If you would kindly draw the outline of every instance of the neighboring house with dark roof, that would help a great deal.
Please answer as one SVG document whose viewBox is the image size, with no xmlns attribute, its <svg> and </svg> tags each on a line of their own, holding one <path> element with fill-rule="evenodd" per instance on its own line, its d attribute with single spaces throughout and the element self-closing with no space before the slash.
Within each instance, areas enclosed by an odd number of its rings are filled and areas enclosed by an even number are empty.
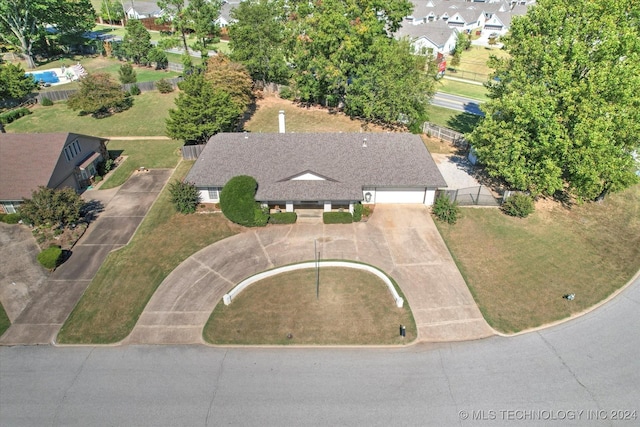
<svg viewBox="0 0 640 427">
<path fill-rule="evenodd" d="M 233 9 L 234 9 L 239 5 L 240 1 L 236 0 L 228 0 L 230 1 L 225 0 L 222 4 L 219 17 L 216 21 L 220 28 L 225 28 L 236 21 L 231 17 L 231 13 Z"/>
<path fill-rule="evenodd" d="M 0 211 L 13 214 L 23 198 L 30 198 L 40 185 L 54 189 L 69 187 L 79 191 L 90 185 L 90 180 L 96 173 L 98 163 L 107 158 L 105 139 L 72 133 L 31 133 L 27 134 L 1 133 L 0 138 Z"/>
<path fill-rule="evenodd" d="M 207 203 L 219 203 L 220 191 L 231 178 L 241 175 L 249 175 L 256 179 L 258 187 L 255 199 L 264 206 L 279 206 L 288 211 L 304 208 L 322 209 L 327 212 L 340 207 L 352 211 L 355 203 L 406 203 L 432 205 L 437 188 L 446 187 L 446 183 L 427 149 L 419 136 L 406 133 L 220 133 L 211 138 L 184 180 L 194 183 L 200 191 L 202 202 Z"/>
<path fill-rule="evenodd" d="M 125 12 L 128 18 L 132 19 L 155 18 L 159 18 L 162 14 L 162 9 L 157 5 L 156 1 L 147 1 L 131 0 L 127 0 L 125 4 Z"/>
<path fill-rule="evenodd" d="M 408 38 L 416 54 L 437 56 L 439 54 L 447 55 L 454 50 L 456 44 L 459 31 L 457 28 L 451 28 L 445 21 L 437 21 L 428 24 L 420 25 L 407 25 L 400 28 L 395 35 L 398 38 Z"/>
</svg>

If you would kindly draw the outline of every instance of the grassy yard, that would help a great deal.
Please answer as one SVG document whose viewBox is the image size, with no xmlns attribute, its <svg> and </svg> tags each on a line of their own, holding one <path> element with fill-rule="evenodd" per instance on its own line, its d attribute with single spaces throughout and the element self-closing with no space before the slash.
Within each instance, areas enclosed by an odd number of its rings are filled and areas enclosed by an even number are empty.
<svg viewBox="0 0 640 427">
<path fill-rule="evenodd" d="M 10 327 L 11 324 L 9 319 L 4 308 L 0 302 L 0 336 L 2 336 L 6 330 Z"/>
<path fill-rule="evenodd" d="M 452 73 L 448 74 L 454 77 L 467 78 L 478 80 L 477 78 L 471 78 L 474 74 L 479 78 L 483 76 L 488 76 L 493 70 L 487 64 L 487 62 L 491 56 L 502 57 L 507 57 L 509 54 L 504 50 L 497 48 L 490 48 L 478 46 L 473 46 L 468 50 L 464 51 L 461 56 L 461 63 L 455 68 L 457 72 L 454 74 Z M 486 78 L 482 78 L 479 80 L 486 80 Z"/>
<path fill-rule="evenodd" d="M 149 212 L 129 245 L 109 255 L 85 293 L 58 335 L 58 343 L 109 343 L 121 341 L 129 334 L 150 298 L 165 277 L 186 258 L 202 248 L 222 239 L 237 233 L 239 229 L 224 218 L 221 214 L 201 215 L 185 215 L 177 214 L 170 200 L 170 195 L 166 187 Z M 191 167 L 194 162 L 180 162 L 171 180 L 182 179 Z"/>
<path fill-rule="evenodd" d="M 539 204 L 535 213 L 525 220 L 509 217 L 494 209 L 464 209 L 462 219 L 452 226 L 436 222 L 485 318 L 497 330 L 509 333 L 523 330 L 568 317 L 601 301 L 628 281 L 640 267 L 640 184 L 622 193 L 611 195 L 602 203 L 592 203 L 576 206 L 569 210 L 551 202 Z M 561 296 L 575 292 L 575 300 L 569 302 Z"/>
<path fill-rule="evenodd" d="M 168 110 L 174 106 L 174 99 L 177 95 L 177 91 L 166 94 L 161 94 L 156 91 L 150 91 L 134 97 L 134 104 L 130 109 L 106 118 L 96 119 L 90 116 L 79 116 L 77 111 L 73 111 L 67 107 L 65 102 L 60 102 L 48 107 L 38 106 L 32 108 L 33 114 L 24 117 L 6 126 L 7 132 L 71 132 L 99 136 L 165 136 L 165 120 L 168 116 Z"/>
<path fill-rule="evenodd" d="M 168 140 L 139 140 L 131 141 L 114 139 L 109 141 L 107 147 L 112 158 L 119 156 L 126 156 L 127 160 L 116 168 L 102 185 L 99 189 L 107 189 L 116 187 L 123 184 L 131 175 L 133 171 L 141 167 L 152 168 L 175 168 L 181 157 L 180 147 L 184 144 L 180 141 Z"/>
<path fill-rule="evenodd" d="M 468 113 L 465 113 L 441 107 L 430 105 L 427 110 L 428 116 L 427 120 L 430 122 L 440 126 L 447 127 L 462 133 L 470 132 L 483 117 Z"/>
<path fill-rule="evenodd" d="M 217 344 L 285 344 L 334 345 L 399 344 L 413 341 L 416 337 L 416 327 L 409 307 L 397 308 L 385 284 L 377 277 L 368 272 L 347 268 L 327 268 L 320 269 L 320 290 L 318 300 L 316 294 L 315 269 L 309 269 L 294 271 L 267 278 L 252 285 L 235 298 L 228 307 L 220 301 L 204 329 L 204 337 L 206 341 Z M 404 339 L 399 336 L 399 324 L 406 325 L 406 335 Z"/>
<path fill-rule="evenodd" d="M 471 84 L 443 78 L 437 81 L 436 88 L 437 91 L 462 96 L 484 101 L 488 100 L 487 95 L 487 89 L 481 85 Z"/>
</svg>

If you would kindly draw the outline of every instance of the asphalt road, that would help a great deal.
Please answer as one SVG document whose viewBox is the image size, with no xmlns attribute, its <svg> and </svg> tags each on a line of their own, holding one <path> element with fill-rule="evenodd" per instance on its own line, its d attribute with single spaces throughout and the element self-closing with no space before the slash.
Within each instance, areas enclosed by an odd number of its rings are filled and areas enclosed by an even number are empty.
<svg viewBox="0 0 640 427">
<path fill-rule="evenodd" d="M 509 338 L 496 337 L 470 342 L 373 349 L 341 348 L 210 348 L 202 346 L 40 347 L 0 347 L 0 424 L 10 426 L 134 425 L 139 426 L 256 425 L 435 425 L 440 426 L 463 425 L 603 425 L 626 426 L 639 425 L 640 395 L 640 277 L 635 283 L 607 304 L 589 314 L 552 328 Z"/>
<path fill-rule="evenodd" d="M 431 101 L 432 105 L 469 113 L 477 115 L 485 115 L 479 108 L 481 101 L 456 95 L 453 95 L 437 91 Z"/>
</svg>

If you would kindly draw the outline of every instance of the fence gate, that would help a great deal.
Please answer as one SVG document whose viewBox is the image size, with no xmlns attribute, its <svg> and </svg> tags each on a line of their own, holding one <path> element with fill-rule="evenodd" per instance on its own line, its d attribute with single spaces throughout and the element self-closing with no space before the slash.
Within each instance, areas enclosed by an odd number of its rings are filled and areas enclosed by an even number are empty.
<svg viewBox="0 0 640 427">
<path fill-rule="evenodd" d="M 489 190 L 489 189 L 484 186 L 479 186 L 475 187 L 471 187 L 453 190 L 438 190 L 438 196 L 444 196 L 453 202 L 457 202 L 461 206 L 499 206 L 498 202 Z"/>
</svg>

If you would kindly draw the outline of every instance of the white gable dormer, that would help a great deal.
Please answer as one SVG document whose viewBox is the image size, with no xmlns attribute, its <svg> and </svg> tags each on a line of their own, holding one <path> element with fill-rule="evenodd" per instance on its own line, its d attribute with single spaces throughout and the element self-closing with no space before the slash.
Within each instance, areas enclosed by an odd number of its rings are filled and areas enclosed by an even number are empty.
<svg viewBox="0 0 640 427">
<path fill-rule="evenodd" d="M 311 170 L 307 170 L 281 180 L 278 182 L 293 181 L 335 181 L 335 180 L 317 173 Z"/>
</svg>

